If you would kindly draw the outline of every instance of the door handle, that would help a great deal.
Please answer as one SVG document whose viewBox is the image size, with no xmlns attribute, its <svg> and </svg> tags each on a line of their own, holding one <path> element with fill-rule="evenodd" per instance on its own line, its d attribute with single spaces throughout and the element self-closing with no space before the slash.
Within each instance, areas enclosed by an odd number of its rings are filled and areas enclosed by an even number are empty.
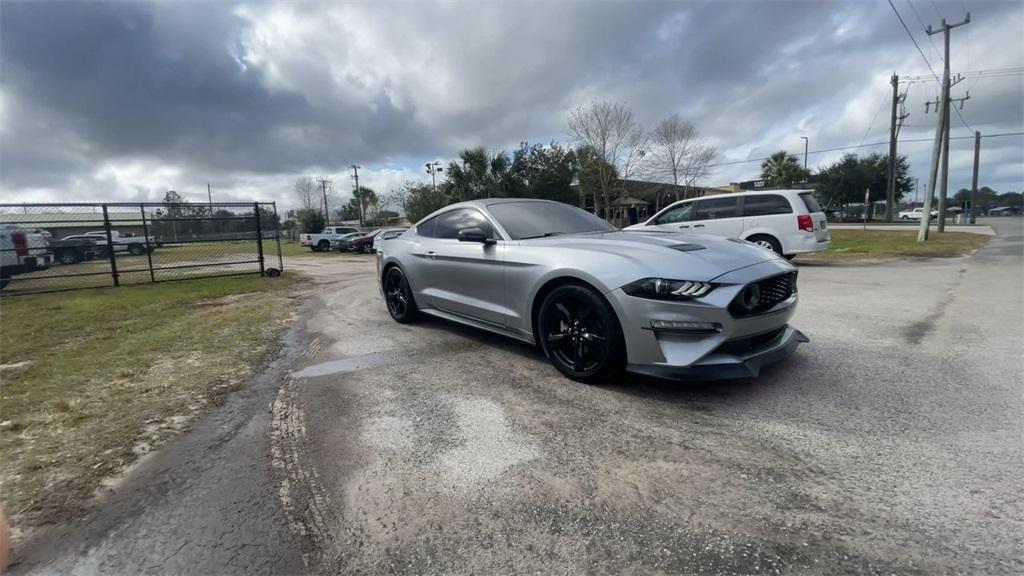
<svg viewBox="0 0 1024 576">
<path fill-rule="evenodd" d="M 436 252 L 431 250 L 432 251 L 427 251 L 423 254 L 428 258 L 431 259 L 435 259 L 436 257 Z"/>
<path fill-rule="evenodd" d="M 688 225 L 681 225 L 677 227 L 681 229 L 689 229 L 690 226 Z"/>
<path fill-rule="evenodd" d="M 693 225 L 694 228 L 702 228 L 706 226 L 702 224 L 697 224 L 699 225 Z"/>
</svg>

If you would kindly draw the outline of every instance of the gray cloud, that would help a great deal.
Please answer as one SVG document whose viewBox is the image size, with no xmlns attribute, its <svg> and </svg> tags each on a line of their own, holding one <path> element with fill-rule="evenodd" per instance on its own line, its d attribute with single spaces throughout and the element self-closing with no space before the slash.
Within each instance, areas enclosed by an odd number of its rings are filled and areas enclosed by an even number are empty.
<svg viewBox="0 0 1024 576">
<path fill-rule="evenodd" d="M 420 174 L 424 159 L 449 158 L 464 146 L 510 147 L 521 141 L 565 140 L 565 113 L 592 98 L 628 101 L 646 125 L 677 111 L 695 122 L 729 161 L 760 157 L 780 148 L 799 150 L 806 134 L 817 150 L 885 138 L 888 120 L 885 98 L 889 73 L 922 74 L 927 70 L 886 3 L 803 2 L 583 3 L 300 4 L 8 2 L 0 6 L 0 189 L 6 199 L 153 199 L 169 188 L 198 192 L 211 179 L 226 196 L 286 199 L 292 179 L 302 173 L 331 174 L 347 190 L 346 165 L 359 162 L 370 180 L 386 186 Z M 973 23 L 954 32 L 954 70 L 1024 66 L 1019 40 L 1024 10 L 1012 2 L 971 3 Z M 1020 131 L 1024 121 L 1024 89 L 1020 76 L 964 83 L 972 97 L 963 114 L 985 133 Z M 982 180 L 1003 189 L 1024 187 L 1024 142 L 1019 138 L 986 139 Z M 905 138 L 928 137 L 935 118 L 920 110 L 935 91 L 933 84 L 912 84 Z M 961 186 L 969 171 L 969 140 L 954 144 L 952 185 Z M 757 163 L 721 167 L 709 184 L 756 177 Z M 941 66 L 905 0 L 896 1 L 935 67 Z M 903 148 L 919 177 L 927 170 L 927 145 L 908 144 Z M 960 18 L 961 3 L 937 4 L 949 19 Z M 842 153 L 814 155 L 811 163 L 832 161 Z M 954 116 L 954 134 L 969 134 Z"/>
</svg>

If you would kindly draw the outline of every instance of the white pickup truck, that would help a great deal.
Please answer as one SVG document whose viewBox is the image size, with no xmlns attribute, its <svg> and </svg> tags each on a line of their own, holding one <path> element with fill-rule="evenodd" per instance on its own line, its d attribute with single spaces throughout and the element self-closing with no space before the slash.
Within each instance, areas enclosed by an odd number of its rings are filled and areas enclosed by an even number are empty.
<svg viewBox="0 0 1024 576">
<path fill-rule="evenodd" d="M 12 276 L 47 269 L 53 260 L 53 255 L 48 246 L 48 240 L 44 234 L 28 231 L 12 225 L 1 225 L 0 230 L 0 288 L 6 286 Z"/>
<path fill-rule="evenodd" d="M 303 233 L 299 235 L 300 245 L 309 247 L 314 251 L 329 251 L 331 248 L 331 242 L 343 235 L 360 231 L 356 228 L 348 226 L 329 226 L 320 233 L 316 234 Z"/>
<path fill-rule="evenodd" d="M 146 253 L 147 241 L 145 237 L 115 231 L 111 231 L 111 238 L 115 252 L 122 252 L 126 251 L 133 255 L 142 255 Z M 79 235 L 68 236 L 63 240 L 88 239 L 95 240 L 97 246 L 100 250 L 101 254 L 106 254 L 106 247 L 107 243 L 105 231 L 92 231 Z M 156 238 L 151 236 L 149 239 L 149 247 L 151 251 L 160 244 Z"/>
<path fill-rule="evenodd" d="M 921 207 L 916 207 L 911 210 L 899 212 L 898 217 L 902 220 L 918 220 L 922 219 L 925 210 Z M 939 213 L 933 209 L 930 213 L 932 218 L 937 218 Z"/>
</svg>

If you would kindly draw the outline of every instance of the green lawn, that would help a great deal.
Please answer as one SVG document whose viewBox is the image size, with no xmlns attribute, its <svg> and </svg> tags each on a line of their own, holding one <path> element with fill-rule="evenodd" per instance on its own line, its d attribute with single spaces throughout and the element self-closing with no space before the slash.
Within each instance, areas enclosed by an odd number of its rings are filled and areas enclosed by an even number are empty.
<svg viewBox="0 0 1024 576">
<path fill-rule="evenodd" d="M 248 276 L 215 278 L 116 289 L 110 288 L 64 293 L 20 296 L 0 300 L 0 450 L 0 485 L 3 505 L 17 526 L 26 527 L 69 518 L 105 479 L 189 425 L 191 421 L 243 384 L 285 326 L 292 309 L 287 296 L 292 279 L 288 275 L 275 279 Z"/>
<path fill-rule="evenodd" d="M 932 231 L 927 242 L 917 242 L 917 231 L 897 231 L 832 229 L 832 246 L 826 251 L 798 256 L 799 262 L 823 262 L 885 259 L 909 257 L 953 257 L 963 255 L 979 248 L 987 243 L 990 238 L 986 235 L 958 232 L 939 233 Z"/>
</svg>

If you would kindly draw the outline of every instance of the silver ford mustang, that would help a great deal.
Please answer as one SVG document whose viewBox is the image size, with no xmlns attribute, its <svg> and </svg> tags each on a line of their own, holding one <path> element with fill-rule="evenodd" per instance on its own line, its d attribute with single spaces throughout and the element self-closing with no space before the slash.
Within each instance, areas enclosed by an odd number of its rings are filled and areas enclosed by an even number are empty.
<svg viewBox="0 0 1024 576">
<path fill-rule="evenodd" d="M 698 379 L 753 377 L 766 365 L 789 356 L 806 337 L 788 324 L 797 304 L 797 269 L 773 252 L 743 241 L 670 232 L 620 231 L 582 209 L 556 202 L 528 199 L 492 199 L 452 204 L 431 214 L 401 236 L 379 243 L 377 258 L 380 286 L 390 314 L 397 322 L 411 322 L 423 313 L 538 344 L 557 369 L 572 379 L 593 383 L 613 377 L 625 370 L 660 377 Z"/>
</svg>

